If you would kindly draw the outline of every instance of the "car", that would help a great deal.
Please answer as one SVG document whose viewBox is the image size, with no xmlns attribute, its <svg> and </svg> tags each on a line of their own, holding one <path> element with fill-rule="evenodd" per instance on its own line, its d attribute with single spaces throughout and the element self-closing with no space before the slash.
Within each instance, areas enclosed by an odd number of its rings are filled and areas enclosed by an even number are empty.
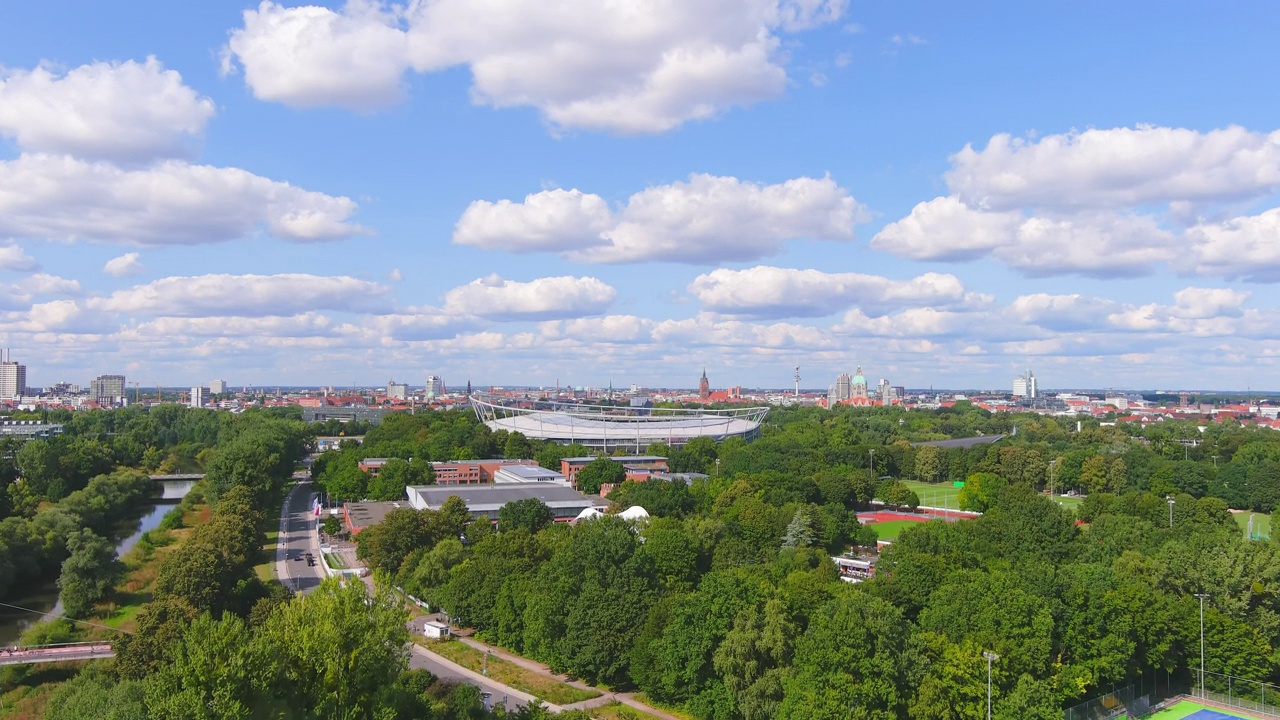
<svg viewBox="0 0 1280 720">
<path fill-rule="evenodd" d="M 292 559 L 295 561 L 300 561 L 304 559 L 302 555 L 295 555 Z"/>
</svg>

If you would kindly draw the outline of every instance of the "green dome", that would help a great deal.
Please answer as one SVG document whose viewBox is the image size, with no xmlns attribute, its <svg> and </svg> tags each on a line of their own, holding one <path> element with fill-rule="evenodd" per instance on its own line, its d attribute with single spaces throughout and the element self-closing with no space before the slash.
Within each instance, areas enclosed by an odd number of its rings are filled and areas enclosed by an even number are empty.
<svg viewBox="0 0 1280 720">
<path fill-rule="evenodd" d="M 866 386 L 867 382 L 865 378 L 862 374 L 858 374 L 853 377 L 852 382 L 853 385 L 861 385 Z"/>
</svg>

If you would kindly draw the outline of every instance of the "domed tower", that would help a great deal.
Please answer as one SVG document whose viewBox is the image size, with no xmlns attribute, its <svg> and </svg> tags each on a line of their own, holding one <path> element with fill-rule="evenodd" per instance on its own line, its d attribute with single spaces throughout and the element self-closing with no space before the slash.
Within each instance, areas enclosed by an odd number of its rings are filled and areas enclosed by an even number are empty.
<svg viewBox="0 0 1280 720">
<path fill-rule="evenodd" d="M 868 390 L 867 381 L 863 374 L 863 370 L 859 364 L 855 375 L 852 380 L 852 386 L 851 391 L 852 397 L 859 398 L 868 398 Z"/>
</svg>

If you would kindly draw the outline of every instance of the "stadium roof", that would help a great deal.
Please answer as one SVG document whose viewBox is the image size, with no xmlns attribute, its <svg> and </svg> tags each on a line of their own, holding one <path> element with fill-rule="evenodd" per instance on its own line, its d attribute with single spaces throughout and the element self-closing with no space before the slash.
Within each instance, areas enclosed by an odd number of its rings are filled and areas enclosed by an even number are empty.
<svg viewBox="0 0 1280 720">
<path fill-rule="evenodd" d="M 549 404 L 544 407 L 512 407 L 484 401 L 478 397 L 471 397 L 471 404 L 479 419 L 494 431 L 520 432 L 527 437 L 565 444 L 580 443 L 589 447 L 631 449 L 639 453 L 652 442 L 662 442 L 679 447 L 694 438 L 705 437 L 718 441 L 731 437 L 754 438 L 768 409 L 763 407 L 724 409 L 677 409 Z"/>
</svg>

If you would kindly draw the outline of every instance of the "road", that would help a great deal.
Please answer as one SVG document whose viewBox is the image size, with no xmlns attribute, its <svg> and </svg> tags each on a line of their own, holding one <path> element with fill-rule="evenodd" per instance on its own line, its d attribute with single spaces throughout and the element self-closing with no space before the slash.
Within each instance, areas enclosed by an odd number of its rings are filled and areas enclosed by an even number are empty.
<svg viewBox="0 0 1280 720">
<path fill-rule="evenodd" d="M 319 585 L 324 576 L 316 534 L 314 528 L 316 521 L 312 507 L 314 493 L 310 480 L 297 483 L 286 498 L 281 511 L 277 549 L 276 568 L 277 579 L 287 587 L 299 593 L 309 592 Z M 309 551 L 316 559 L 316 565 L 310 567 L 303 558 Z"/>
</svg>

